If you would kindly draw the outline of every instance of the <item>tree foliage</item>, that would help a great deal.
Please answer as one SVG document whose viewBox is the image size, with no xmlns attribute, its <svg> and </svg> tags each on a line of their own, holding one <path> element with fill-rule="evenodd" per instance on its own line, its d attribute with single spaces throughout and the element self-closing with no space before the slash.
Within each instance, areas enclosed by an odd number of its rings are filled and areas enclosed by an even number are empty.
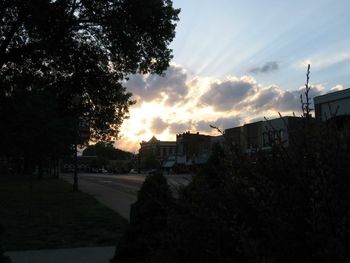
<svg viewBox="0 0 350 263">
<path fill-rule="evenodd" d="M 168 45 L 175 35 L 175 24 L 177 20 L 178 10 L 173 9 L 171 1 L 162 1 L 158 0 L 146 1 L 125 0 L 120 1 L 59 0 L 55 1 L 45 0 L 9 1 L 3 0 L 0 6 L 1 23 L 0 28 L 0 61 L 2 85 L 1 96 L 9 96 L 17 89 L 35 90 L 50 90 L 58 97 L 60 104 L 66 105 L 65 109 L 77 108 L 72 112 L 81 115 L 88 115 L 94 135 L 98 138 L 103 138 L 107 135 L 117 130 L 122 120 L 126 115 L 128 107 L 131 103 L 130 96 L 122 86 L 121 81 L 129 74 L 138 72 L 145 73 L 161 73 L 167 66 L 169 61 L 172 57 Z"/>
<path fill-rule="evenodd" d="M 161 168 L 161 164 L 158 159 L 156 155 L 152 152 L 147 152 L 142 154 L 141 161 L 140 165 L 141 169 L 147 170 L 152 169 L 159 169 Z"/>
<path fill-rule="evenodd" d="M 179 10 L 174 9 L 170 0 L 113 0 L 94 1 L 90 0 L 1 0 L 0 5 L 0 100 L 3 105 L 0 109 L 2 116 L 6 115 L 7 122 L 1 135 L 10 134 L 19 127 L 26 130 L 32 129 L 35 121 L 27 126 L 28 122 L 16 123 L 17 106 L 21 108 L 20 101 L 31 101 L 32 110 L 36 109 L 35 117 L 41 115 L 48 124 L 55 118 L 59 122 L 55 128 L 58 132 L 61 120 L 67 120 L 66 126 L 71 126 L 71 118 L 75 126 L 70 136 L 76 136 L 77 117 L 85 117 L 91 132 L 91 139 L 100 140 L 109 140 L 117 137 L 120 125 L 128 113 L 128 107 L 134 103 L 122 83 L 129 75 L 135 73 L 160 73 L 167 67 L 172 55 L 168 46 L 174 37 Z M 43 101 L 38 104 L 30 99 L 36 96 L 41 96 Z M 23 141 L 27 135 L 21 134 Z M 34 128 L 43 132 L 39 126 Z M 42 141 L 42 147 L 48 146 Z M 51 132 L 44 135 L 50 136 Z"/>
<path fill-rule="evenodd" d="M 128 152 L 115 148 L 114 147 L 112 143 L 99 142 L 94 145 L 89 145 L 83 152 L 83 156 L 95 156 L 104 158 L 110 160 L 127 160 L 133 157 L 132 153 Z"/>
</svg>

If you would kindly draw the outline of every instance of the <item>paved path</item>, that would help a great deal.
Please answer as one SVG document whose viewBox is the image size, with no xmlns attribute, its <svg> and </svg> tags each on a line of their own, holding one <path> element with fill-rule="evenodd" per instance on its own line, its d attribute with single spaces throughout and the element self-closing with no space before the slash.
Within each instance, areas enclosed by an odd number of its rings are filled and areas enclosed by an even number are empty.
<svg viewBox="0 0 350 263">
<path fill-rule="evenodd" d="M 13 263 L 109 263 L 109 261 L 113 256 L 115 251 L 115 247 L 86 247 L 84 248 L 55 249 L 47 250 L 18 251 L 5 252 L 5 254 L 10 257 Z"/>
<path fill-rule="evenodd" d="M 112 209 L 119 214 L 125 218 L 129 220 L 130 205 L 136 201 L 137 192 L 140 188 L 145 178 L 140 178 L 140 180 L 135 180 L 131 181 L 121 178 L 114 176 L 109 175 L 89 174 L 79 174 L 78 186 L 81 191 L 88 193 L 92 195 L 99 201 L 103 204 Z M 67 174 L 62 176 L 63 179 L 71 183 L 73 182 L 71 174 Z"/>
</svg>

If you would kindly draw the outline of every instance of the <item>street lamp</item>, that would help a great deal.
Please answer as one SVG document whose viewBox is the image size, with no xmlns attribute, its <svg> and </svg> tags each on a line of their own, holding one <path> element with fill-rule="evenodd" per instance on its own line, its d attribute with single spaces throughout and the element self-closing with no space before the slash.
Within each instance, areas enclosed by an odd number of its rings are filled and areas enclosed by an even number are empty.
<svg viewBox="0 0 350 263">
<path fill-rule="evenodd" d="M 74 151 L 74 166 L 73 185 L 73 191 L 78 191 L 78 183 L 77 160 L 78 162 L 77 155 L 77 148 L 79 136 L 79 109 L 81 98 L 79 95 L 73 96 L 72 103 L 75 108 L 75 110 L 74 108 L 76 114 L 75 119 L 75 130 Z"/>
<path fill-rule="evenodd" d="M 81 96 L 79 95 L 75 95 L 77 96 L 73 97 L 72 104 L 74 105 L 76 113 L 75 120 L 75 131 L 74 154 L 74 168 L 73 187 L 73 191 L 77 191 L 78 189 L 78 155 L 77 157 L 78 151 L 78 144 L 80 144 L 83 142 L 87 141 L 90 137 L 90 120 L 88 116 L 82 116 L 83 114 L 82 115 L 80 111 L 81 101 Z"/>
</svg>

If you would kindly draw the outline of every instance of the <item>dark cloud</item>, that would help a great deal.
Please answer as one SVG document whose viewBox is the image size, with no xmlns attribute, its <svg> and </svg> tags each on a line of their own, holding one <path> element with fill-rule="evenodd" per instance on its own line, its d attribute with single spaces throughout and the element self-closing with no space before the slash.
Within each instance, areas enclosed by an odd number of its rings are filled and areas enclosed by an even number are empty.
<svg viewBox="0 0 350 263">
<path fill-rule="evenodd" d="M 192 123 L 190 120 L 189 122 L 183 123 L 173 123 L 169 124 L 169 132 L 173 134 L 177 134 L 187 132 L 185 131 L 190 131 L 192 128 Z"/>
<path fill-rule="evenodd" d="M 213 106 L 215 110 L 222 111 L 227 111 L 233 108 L 236 104 L 240 102 L 252 92 L 254 91 L 255 83 L 251 79 L 247 78 L 242 78 L 240 79 L 229 79 L 223 82 L 219 83 L 213 83 L 210 88 L 200 99 L 201 102 L 209 106 Z"/>
<path fill-rule="evenodd" d="M 275 99 L 271 105 L 271 108 L 275 109 L 277 111 L 299 111 L 300 109 L 300 91 L 283 91 L 279 96 L 275 98 Z"/>
<path fill-rule="evenodd" d="M 272 107 L 273 106 L 273 102 L 280 96 L 280 91 L 277 87 L 273 86 L 270 87 L 266 89 L 263 89 L 258 92 L 258 94 L 252 104 L 256 109 L 267 109 Z"/>
<path fill-rule="evenodd" d="M 161 134 L 168 126 L 169 125 L 160 118 L 161 117 L 157 117 L 152 120 L 151 127 L 150 126 L 151 131 L 155 134 Z"/>
<path fill-rule="evenodd" d="M 300 95 L 302 95 L 305 102 L 305 98 L 304 94 L 305 90 L 303 89 L 299 89 L 301 90 L 287 91 L 283 91 L 282 95 L 276 100 L 276 103 L 274 108 L 280 111 L 288 111 L 286 110 L 295 111 L 300 111 L 301 109 L 301 104 Z M 313 104 L 313 98 L 317 96 L 322 95 L 324 91 L 324 87 L 320 85 L 311 85 L 311 88 L 309 93 L 310 103 Z"/>
<path fill-rule="evenodd" d="M 275 61 L 265 63 L 262 67 L 256 67 L 249 70 L 250 73 L 258 74 L 259 73 L 267 73 L 278 70 L 279 68 L 279 64 Z"/>
<path fill-rule="evenodd" d="M 240 105 L 242 108 L 246 108 L 253 112 L 256 112 L 268 110 L 276 110 L 276 112 L 283 111 L 296 111 L 300 109 L 300 91 L 286 91 L 282 90 L 278 87 L 274 86 L 270 86 L 270 87 L 262 89 L 258 89 L 255 94 L 253 98 L 247 102 Z"/>
<path fill-rule="evenodd" d="M 256 111 L 266 110 L 287 111 L 300 111 L 301 107 L 300 95 L 302 94 L 304 97 L 304 89 L 299 90 L 287 91 L 281 89 L 275 86 L 272 86 L 267 88 L 258 90 L 253 100 L 249 102 L 250 103 L 246 105 Z M 319 85 L 312 86 L 309 95 L 312 104 L 312 99 L 316 96 L 323 94 L 323 87 Z"/>
<path fill-rule="evenodd" d="M 196 130 L 203 132 L 207 132 L 208 133 L 212 131 L 214 129 L 209 126 L 211 125 L 217 127 L 221 130 L 223 131 L 226 129 L 234 127 L 239 126 L 240 122 L 241 122 L 241 118 L 237 116 L 232 116 L 228 117 L 223 117 L 213 121 L 200 121 L 196 123 Z"/>
<path fill-rule="evenodd" d="M 134 95 L 138 97 L 142 100 L 149 101 L 162 98 L 161 93 L 163 93 L 169 97 L 166 101 L 167 105 L 172 105 L 184 99 L 188 92 L 188 88 L 186 84 L 187 75 L 185 71 L 181 67 L 175 66 L 169 66 L 166 71 L 164 76 L 156 75 L 147 75 L 149 76 L 135 75 L 131 76 L 125 85 Z"/>
</svg>

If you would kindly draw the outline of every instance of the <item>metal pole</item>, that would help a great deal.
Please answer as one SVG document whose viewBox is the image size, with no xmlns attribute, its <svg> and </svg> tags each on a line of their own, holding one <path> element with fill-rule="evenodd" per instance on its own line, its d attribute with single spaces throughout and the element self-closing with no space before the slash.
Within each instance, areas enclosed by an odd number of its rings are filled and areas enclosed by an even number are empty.
<svg viewBox="0 0 350 263">
<path fill-rule="evenodd" d="M 77 167 L 78 169 L 77 164 L 77 143 L 75 143 L 74 158 L 74 178 L 73 187 L 73 191 L 78 191 L 78 178 Z"/>
</svg>

